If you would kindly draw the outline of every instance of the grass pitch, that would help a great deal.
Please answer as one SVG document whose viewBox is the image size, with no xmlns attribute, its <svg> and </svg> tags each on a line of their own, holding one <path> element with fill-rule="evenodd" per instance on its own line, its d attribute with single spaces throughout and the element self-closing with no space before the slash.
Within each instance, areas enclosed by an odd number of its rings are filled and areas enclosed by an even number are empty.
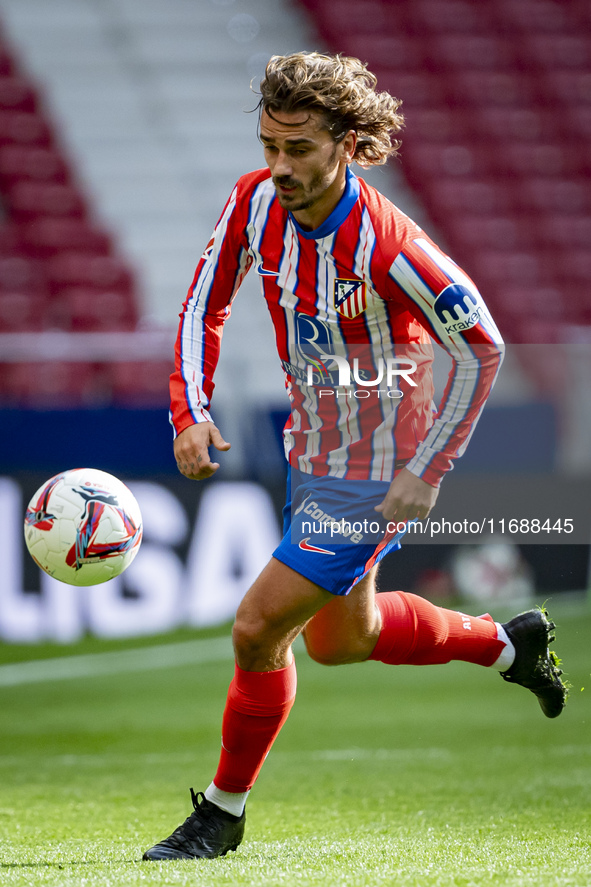
<svg viewBox="0 0 591 887">
<path fill-rule="evenodd" d="M 217 861 L 141 863 L 142 850 L 170 833 L 190 812 L 189 785 L 203 791 L 215 770 L 222 709 L 233 666 L 228 658 L 186 665 L 122 671 L 56 680 L 43 665 L 45 681 L 21 675 L 25 683 L 0 687 L 0 881 L 8 887 L 31 885 L 102 887 L 125 885 L 285 885 L 289 887 L 365 887 L 373 884 L 406 887 L 546 887 L 591 885 L 591 616 L 585 608 L 550 605 L 550 614 L 558 624 L 558 649 L 573 687 L 567 708 L 557 721 L 545 720 L 533 695 L 505 683 L 494 672 L 461 663 L 426 668 L 390 667 L 375 663 L 329 669 L 313 664 L 298 650 L 298 700 L 249 800 L 246 839 L 237 852 Z M 205 634 L 182 632 L 164 639 L 105 644 L 90 639 L 74 647 L 1 647 L 2 662 L 93 654 L 94 660 L 72 660 L 72 664 L 100 662 L 102 652 L 189 641 Z"/>
</svg>

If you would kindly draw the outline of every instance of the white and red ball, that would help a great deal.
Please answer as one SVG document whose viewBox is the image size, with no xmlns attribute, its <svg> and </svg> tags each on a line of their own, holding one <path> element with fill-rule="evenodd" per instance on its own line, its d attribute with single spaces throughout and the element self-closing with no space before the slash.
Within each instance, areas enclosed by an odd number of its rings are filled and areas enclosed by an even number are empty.
<svg viewBox="0 0 591 887">
<path fill-rule="evenodd" d="M 127 486 L 112 474 L 96 469 L 82 468 L 68 470 L 49 479 L 33 496 L 27 508 L 24 525 L 25 541 L 29 552 L 37 564 L 52 577 L 71 585 L 84 586 L 100 584 L 122 573 L 133 561 L 140 547 L 142 536 L 142 519 L 137 501 Z"/>
</svg>

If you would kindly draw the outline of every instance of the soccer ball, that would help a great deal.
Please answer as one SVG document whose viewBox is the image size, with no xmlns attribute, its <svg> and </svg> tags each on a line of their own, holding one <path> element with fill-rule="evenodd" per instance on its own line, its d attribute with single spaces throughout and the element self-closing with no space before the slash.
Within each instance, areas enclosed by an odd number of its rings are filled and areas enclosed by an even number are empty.
<svg viewBox="0 0 591 887">
<path fill-rule="evenodd" d="M 97 469 L 82 468 L 69 470 L 52 477 L 35 494 L 27 507 L 24 524 L 25 541 L 29 552 L 40 568 L 56 579 L 75 586 L 84 586 L 100 584 L 118 575 L 130 565 L 138 552 L 142 537 L 142 519 L 137 501 L 126 485 L 113 475 Z"/>
</svg>

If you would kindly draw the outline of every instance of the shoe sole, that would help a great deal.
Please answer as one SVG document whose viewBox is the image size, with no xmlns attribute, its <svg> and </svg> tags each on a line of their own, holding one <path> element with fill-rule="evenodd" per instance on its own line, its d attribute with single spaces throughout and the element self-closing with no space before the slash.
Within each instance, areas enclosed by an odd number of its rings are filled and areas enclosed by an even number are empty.
<svg viewBox="0 0 591 887">
<path fill-rule="evenodd" d="M 230 852 L 235 852 L 238 848 L 239 844 L 237 844 L 228 848 L 214 857 L 205 857 L 179 853 L 154 857 L 147 855 L 149 851 L 143 854 L 142 861 L 156 862 L 165 861 L 173 861 L 183 859 L 206 859 L 222 857 L 226 856 Z"/>
</svg>

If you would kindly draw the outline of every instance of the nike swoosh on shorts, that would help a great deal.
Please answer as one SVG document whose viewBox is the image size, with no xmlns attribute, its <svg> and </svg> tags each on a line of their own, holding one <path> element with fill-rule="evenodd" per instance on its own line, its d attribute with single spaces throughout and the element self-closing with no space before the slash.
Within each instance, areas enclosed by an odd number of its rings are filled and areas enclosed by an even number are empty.
<svg viewBox="0 0 591 887">
<path fill-rule="evenodd" d="M 299 542 L 299 547 L 301 550 L 331 555 L 335 556 L 336 552 L 327 550 L 313 545 L 309 544 L 309 538 L 311 537 L 307 537 Z"/>
</svg>

